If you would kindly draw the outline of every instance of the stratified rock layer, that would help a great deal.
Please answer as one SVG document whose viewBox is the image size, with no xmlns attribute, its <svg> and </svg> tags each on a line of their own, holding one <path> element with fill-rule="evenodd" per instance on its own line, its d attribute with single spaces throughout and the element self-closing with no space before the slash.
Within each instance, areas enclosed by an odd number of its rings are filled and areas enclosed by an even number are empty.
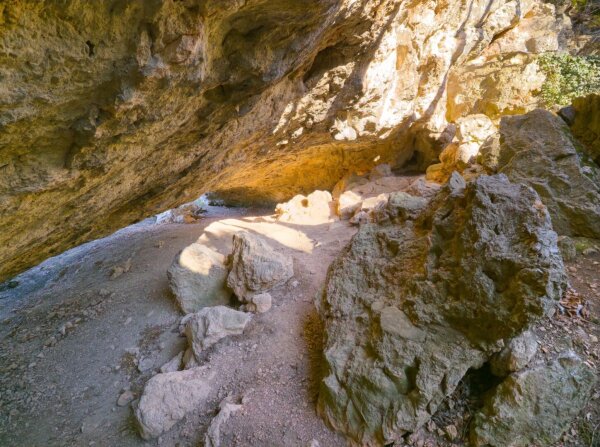
<svg viewBox="0 0 600 447">
<path fill-rule="evenodd" d="M 364 225 L 346 249 L 331 266 L 324 295 L 318 307 L 326 330 L 325 356 L 327 373 L 322 383 L 318 404 L 319 412 L 334 428 L 343 432 L 357 445 L 383 445 L 396 440 L 404 433 L 414 431 L 431 417 L 442 400 L 452 392 L 469 368 L 478 368 L 502 347 L 502 340 L 517 336 L 551 309 L 566 288 L 566 277 L 548 213 L 533 190 L 524 185 L 511 184 L 505 176 L 483 176 L 467 184 L 455 173 L 447 184 L 428 204 L 407 194 L 393 195 L 386 212 L 379 214 L 384 223 Z"/>
<path fill-rule="evenodd" d="M 537 1 L 475 0 L 467 7 L 459 0 L 436 4 L 423 1 L 377 0 L 236 0 L 60 1 L 14 0 L 0 4 L 0 269 L 0 281 L 70 247 L 107 234 L 137 220 L 190 201 L 210 190 L 234 202 L 280 202 L 300 193 L 330 189 L 345 173 L 357 169 L 368 170 L 375 162 L 396 165 L 410 160 L 421 168 L 437 157 L 449 137 L 447 122 L 472 113 L 500 114 L 532 108 L 530 90 L 538 87 L 540 76 L 533 61 L 538 53 L 558 48 L 562 23 L 551 6 Z"/>
</svg>

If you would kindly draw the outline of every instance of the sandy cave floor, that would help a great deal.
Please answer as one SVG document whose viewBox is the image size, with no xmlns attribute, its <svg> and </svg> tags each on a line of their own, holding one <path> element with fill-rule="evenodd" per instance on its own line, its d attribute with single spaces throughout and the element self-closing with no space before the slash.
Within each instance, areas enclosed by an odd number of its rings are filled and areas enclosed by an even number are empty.
<svg viewBox="0 0 600 447">
<path fill-rule="evenodd" d="M 80 246 L 27 271 L 0 289 L 0 446 L 200 446 L 207 427 L 223 397 L 244 398 L 244 406 L 222 428 L 222 446 L 309 446 L 314 439 L 323 447 L 347 445 L 343 438 L 329 430 L 315 413 L 322 331 L 312 300 L 324 284 L 328 266 L 357 230 L 345 221 L 307 227 L 273 221 L 269 211 L 214 208 L 196 224 L 133 225 L 109 237 Z M 206 360 L 217 373 L 218 382 L 208 405 L 193 413 L 157 440 L 144 441 L 137 435 L 130 405 L 119 407 L 116 403 L 120 393 L 130 388 L 137 396 L 154 372 L 185 347 L 185 339 L 178 335 L 179 312 L 168 286 L 166 271 L 178 251 L 198 239 L 227 255 L 230 249 L 232 233 L 243 229 L 264 235 L 274 247 L 294 257 L 295 277 L 273 292 L 274 306 L 267 314 L 256 315 L 244 334 L 218 343 Z M 573 285 L 587 304 L 588 318 L 559 316 L 543 324 L 542 346 L 550 355 L 562 347 L 566 333 L 574 338 L 573 347 L 597 369 L 600 364 L 600 354 L 597 340 L 600 335 L 600 254 L 584 255 L 568 265 Z M 593 399 L 559 445 L 600 445 L 600 389 L 597 385 Z M 461 445 L 460 441 L 449 442 L 433 428 L 422 430 L 423 446 Z M 113 268 L 127 265 L 130 258 L 131 270 L 111 279 Z"/>
</svg>

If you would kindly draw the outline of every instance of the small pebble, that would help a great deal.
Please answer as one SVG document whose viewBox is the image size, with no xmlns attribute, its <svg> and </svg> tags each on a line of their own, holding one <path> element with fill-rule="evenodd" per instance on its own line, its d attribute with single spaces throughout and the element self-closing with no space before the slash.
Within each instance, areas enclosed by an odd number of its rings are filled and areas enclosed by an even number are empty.
<svg viewBox="0 0 600 447">
<path fill-rule="evenodd" d="M 119 397 L 117 401 L 117 405 L 120 407 L 123 407 L 127 405 L 132 401 L 134 400 L 134 396 L 132 392 L 128 390 L 128 391 L 123 392 Z"/>
</svg>

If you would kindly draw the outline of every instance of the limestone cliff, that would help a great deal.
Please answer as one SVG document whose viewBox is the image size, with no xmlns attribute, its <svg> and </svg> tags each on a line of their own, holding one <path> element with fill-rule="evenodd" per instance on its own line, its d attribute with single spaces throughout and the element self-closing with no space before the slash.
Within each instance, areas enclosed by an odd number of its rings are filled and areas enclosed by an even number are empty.
<svg viewBox="0 0 600 447">
<path fill-rule="evenodd" d="M 52 255 L 210 191 L 236 202 L 273 202 L 309 190 L 330 188 L 345 172 L 369 168 L 374 161 L 425 168 L 453 137 L 455 119 L 474 113 L 485 113 L 495 120 L 502 114 L 522 112 L 536 105 L 533 93 L 543 79 L 535 66 L 535 54 L 560 49 L 566 24 L 550 5 L 530 0 L 444 0 L 155 0 L 137 1 L 115 0 L 0 0 L 0 281 Z"/>
</svg>

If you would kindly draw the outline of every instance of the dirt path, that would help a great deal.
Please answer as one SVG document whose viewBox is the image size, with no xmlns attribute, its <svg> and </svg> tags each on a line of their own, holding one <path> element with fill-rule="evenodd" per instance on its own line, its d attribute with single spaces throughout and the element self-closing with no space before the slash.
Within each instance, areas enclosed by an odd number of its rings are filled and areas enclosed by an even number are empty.
<svg viewBox="0 0 600 447">
<path fill-rule="evenodd" d="M 0 445 L 8 447 L 25 446 L 199 446 L 221 400 L 228 395 L 243 402 L 243 409 L 235 414 L 222 429 L 222 446 L 308 446 L 335 447 L 347 445 L 343 438 L 326 428 L 315 410 L 322 331 L 312 301 L 324 283 L 329 264 L 354 234 L 355 228 L 344 222 L 311 226 L 300 226 L 273 221 L 266 212 L 217 210 L 196 224 L 140 225 L 129 227 L 107 238 L 81 246 L 48 261 L 16 278 L 0 292 Z M 145 442 L 137 435 L 130 405 L 117 406 L 117 398 L 127 389 L 139 396 L 146 382 L 163 364 L 185 348 L 186 340 L 177 334 L 181 315 L 169 290 L 166 271 L 177 251 L 198 239 L 225 254 L 230 252 L 231 234 L 242 229 L 264 235 L 276 249 L 294 257 L 295 277 L 272 292 L 275 306 L 268 313 L 255 316 L 244 335 L 222 341 L 208 354 L 208 364 L 218 375 L 210 401 L 157 440 Z M 600 254 L 581 256 L 567 266 L 574 286 L 584 296 L 590 311 L 585 319 L 558 317 L 544 325 L 549 331 L 543 345 L 555 350 L 569 336 L 574 338 L 574 348 L 595 365 L 599 365 Z M 595 396 L 560 445 L 591 445 L 595 421 L 600 417 L 600 387 L 596 387 Z M 424 437 L 426 446 L 454 445 L 434 435 Z M 115 266 L 126 270 L 130 270 L 113 278 Z"/>
<path fill-rule="evenodd" d="M 224 215 L 204 218 L 198 224 L 140 225 L 129 227 L 108 238 L 84 245 L 48 261 L 17 278 L 18 286 L 0 291 L 1 348 L 0 352 L 1 390 L 0 446 L 133 446 L 144 445 L 179 446 L 198 445 L 223 396 L 244 397 L 244 408 L 231 419 L 224 431 L 224 445 L 309 445 L 314 438 L 323 446 L 344 446 L 342 438 L 330 432 L 315 414 L 315 357 L 319 353 L 321 332 L 312 301 L 324 281 L 328 265 L 356 230 L 345 223 L 298 227 L 277 223 L 271 219 Z M 260 233 L 268 238 L 273 246 L 294 258 L 295 278 L 273 292 L 274 306 L 270 312 L 256 316 L 244 335 L 221 343 L 210 356 L 210 367 L 219 372 L 218 384 L 211 402 L 156 441 L 145 442 L 137 435 L 129 405 L 120 408 L 116 403 L 121 391 L 130 389 L 138 396 L 145 383 L 157 369 L 184 348 L 186 340 L 178 335 L 177 328 L 181 315 L 169 291 L 166 271 L 177 252 L 203 235 L 202 241 L 227 255 L 232 233 L 242 229 Z M 130 271 L 111 279 L 114 267 L 127 267 L 130 258 Z"/>
</svg>

